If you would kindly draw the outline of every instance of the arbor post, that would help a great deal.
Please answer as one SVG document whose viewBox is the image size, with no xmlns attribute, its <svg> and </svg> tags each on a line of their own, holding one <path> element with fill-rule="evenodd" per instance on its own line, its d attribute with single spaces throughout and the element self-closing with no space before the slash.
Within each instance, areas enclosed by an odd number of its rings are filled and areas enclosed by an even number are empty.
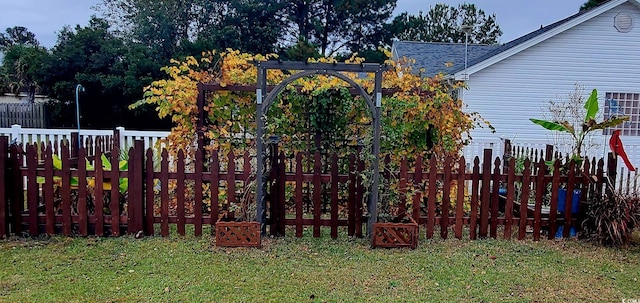
<svg viewBox="0 0 640 303">
<path fill-rule="evenodd" d="M 373 242 L 373 224 L 377 222 L 378 211 L 377 210 L 379 185 L 379 166 L 380 144 L 380 113 L 382 94 L 382 74 L 383 70 L 380 69 L 375 72 L 375 78 L 373 98 L 375 99 L 375 106 L 373 110 L 374 134 L 374 141 L 372 149 L 372 152 L 374 156 L 373 169 L 373 181 L 368 207 L 370 217 L 369 218 L 367 226 L 367 234 Z"/>
<path fill-rule="evenodd" d="M 256 111 L 257 133 L 256 139 L 257 149 L 256 160 L 257 158 L 256 181 L 256 216 L 255 220 L 260 224 L 261 235 L 266 235 L 266 218 L 265 181 L 266 176 L 264 175 L 265 165 L 264 145 L 263 138 L 264 134 L 263 103 L 266 93 L 266 68 L 262 67 L 260 63 L 257 64 L 258 69 L 256 95 Z"/>
</svg>

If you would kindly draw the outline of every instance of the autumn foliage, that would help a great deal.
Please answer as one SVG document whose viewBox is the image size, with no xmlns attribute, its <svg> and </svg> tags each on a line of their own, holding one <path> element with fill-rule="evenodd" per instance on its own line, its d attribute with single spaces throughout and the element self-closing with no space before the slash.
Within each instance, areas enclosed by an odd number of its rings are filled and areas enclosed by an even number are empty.
<svg viewBox="0 0 640 303">
<path fill-rule="evenodd" d="M 461 100 L 453 98 L 451 92 L 462 88 L 458 83 L 450 84 L 441 76 L 426 78 L 413 71 L 409 59 L 385 62 L 392 68 L 383 75 L 383 88 L 393 92 L 382 99 L 381 121 L 382 131 L 381 145 L 382 153 L 394 156 L 413 156 L 419 154 L 433 154 L 439 156 L 458 154 L 469 138 L 469 131 L 484 121 L 475 113 L 467 113 Z M 268 111 L 266 119 L 267 135 L 278 135 L 285 146 L 300 150 L 319 147 L 309 143 L 314 132 L 322 132 L 324 149 L 371 136 L 371 115 L 363 99 L 347 92 L 349 84 L 333 76 L 317 75 L 296 80 L 285 89 Z M 183 149 L 190 153 L 194 150 L 197 117 L 197 84 L 201 82 L 222 85 L 256 85 L 257 69 L 252 62 L 275 59 L 277 55 L 252 55 L 229 49 L 224 52 L 211 52 L 203 54 L 200 58 L 190 57 L 180 61 L 174 59 L 171 65 L 163 68 L 168 78 L 155 81 L 145 89 L 144 99 L 132 105 L 132 109 L 145 104 L 154 104 L 160 117 L 170 116 L 175 124 L 169 137 L 171 152 Z M 205 137 L 211 140 L 211 149 L 243 151 L 252 144 L 256 132 L 254 92 L 215 91 L 207 94 L 205 100 L 205 110 L 207 114 Z M 354 73 L 344 73 L 369 92 L 373 92 L 373 75 L 364 76 Z M 277 85 L 293 71 L 270 71 L 267 76 L 268 85 Z M 345 62 L 357 64 L 364 62 L 362 58 L 353 57 Z M 317 62 L 337 62 L 333 58 L 322 58 Z"/>
</svg>

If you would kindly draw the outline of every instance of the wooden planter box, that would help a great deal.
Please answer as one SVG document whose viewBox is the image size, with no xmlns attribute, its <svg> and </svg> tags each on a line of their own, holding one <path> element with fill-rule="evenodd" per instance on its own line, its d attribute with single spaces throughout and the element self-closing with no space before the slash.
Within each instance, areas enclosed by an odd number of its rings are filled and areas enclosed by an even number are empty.
<svg viewBox="0 0 640 303">
<path fill-rule="evenodd" d="M 419 231 L 419 225 L 410 217 L 410 222 L 404 223 L 373 223 L 373 232 L 372 247 L 377 248 L 375 247 L 396 248 L 407 247 L 414 249 L 417 247 Z"/>
<path fill-rule="evenodd" d="M 260 249 L 261 245 L 260 223 L 256 222 L 225 222 L 220 220 L 215 223 L 216 246 L 233 247 L 256 247 Z"/>
</svg>

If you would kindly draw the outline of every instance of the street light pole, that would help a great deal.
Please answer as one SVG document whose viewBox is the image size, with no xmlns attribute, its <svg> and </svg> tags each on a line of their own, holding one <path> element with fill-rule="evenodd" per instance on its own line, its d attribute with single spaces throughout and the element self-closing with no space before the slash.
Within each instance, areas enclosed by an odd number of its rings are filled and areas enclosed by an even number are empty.
<svg viewBox="0 0 640 303">
<path fill-rule="evenodd" d="M 77 120 L 78 138 L 78 149 L 80 148 L 80 144 L 81 140 L 79 139 L 80 133 L 80 119 L 79 100 L 79 92 L 83 92 L 86 90 L 85 89 L 81 84 L 77 84 L 76 87 L 75 91 L 76 111 Z"/>
</svg>

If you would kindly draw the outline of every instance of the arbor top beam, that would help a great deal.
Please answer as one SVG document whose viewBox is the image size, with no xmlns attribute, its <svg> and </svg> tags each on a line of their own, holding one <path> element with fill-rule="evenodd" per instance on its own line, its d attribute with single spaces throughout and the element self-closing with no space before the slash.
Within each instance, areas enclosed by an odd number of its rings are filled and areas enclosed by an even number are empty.
<svg viewBox="0 0 640 303">
<path fill-rule="evenodd" d="M 201 90 L 210 92 L 213 91 L 221 91 L 244 92 L 255 92 L 258 87 L 257 85 L 227 85 L 223 86 L 219 84 L 215 83 L 200 83 Z M 395 88 L 382 88 L 382 96 L 390 96 L 401 90 Z M 359 91 L 352 87 L 348 87 L 351 95 L 355 96 L 360 95 Z M 266 91 L 271 92 L 276 86 L 274 85 L 268 85 Z M 295 86 L 296 91 L 302 91 L 302 87 Z"/>
<path fill-rule="evenodd" d="M 306 70 L 331 71 L 354 72 L 375 72 L 390 70 L 392 67 L 386 64 L 372 63 L 363 63 L 359 64 L 351 63 L 317 63 L 298 61 L 290 61 L 271 60 L 267 61 L 257 61 L 253 63 L 259 68 L 289 70 Z"/>
</svg>

